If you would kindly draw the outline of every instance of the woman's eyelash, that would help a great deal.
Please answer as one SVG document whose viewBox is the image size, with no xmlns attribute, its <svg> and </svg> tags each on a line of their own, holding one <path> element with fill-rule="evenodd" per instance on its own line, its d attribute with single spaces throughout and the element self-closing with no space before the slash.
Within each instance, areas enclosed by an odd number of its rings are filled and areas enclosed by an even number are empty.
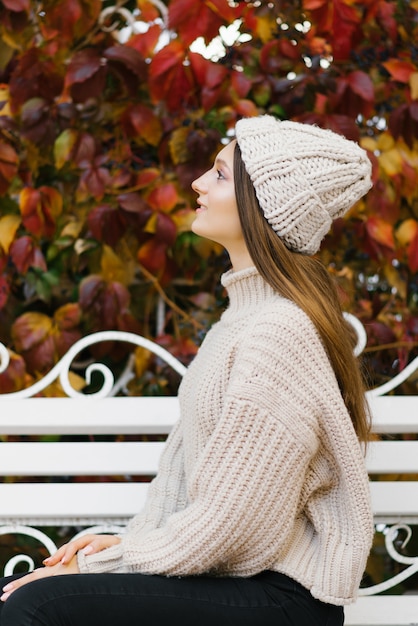
<svg viewBox="0 0 418 626">
<path fill-rule="evenodd" d="M 217 171 L 217 178 L 219 179 L 224 178 L 224 177 L 223 173 L 219 170 L 215 170 Z"/>
</svg>

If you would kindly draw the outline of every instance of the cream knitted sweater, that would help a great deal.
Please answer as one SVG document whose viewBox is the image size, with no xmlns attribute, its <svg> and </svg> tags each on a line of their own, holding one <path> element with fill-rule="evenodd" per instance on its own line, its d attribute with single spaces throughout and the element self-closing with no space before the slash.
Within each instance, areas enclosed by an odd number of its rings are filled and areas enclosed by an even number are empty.
<svg viewBox="0 0 418 626">
<path fill-rule="evenodd" d="M 229 306 L 208 334 L 182 382 L 179 393 L 181 417 L 168 439 L 157 476 L 152 483 L 144 510 L 132 519 L 121 543 L 94 555 L 78 557 L 81 572 L 133 572 L 181 576 L 207 573 L 218 576 L 250 576 L 267 569 L 285 573 L 309 589 L 314 597 L 326 602 L 340 605 L 353 602 L 364 570 L 373 534 L 367 475 L 361 450 L 322 344 L 310 320 L 296 305 L 276 294 L 253 267 L 237 272 L 228 272 L 221 278 L 230 298 Z"/>
</svg>

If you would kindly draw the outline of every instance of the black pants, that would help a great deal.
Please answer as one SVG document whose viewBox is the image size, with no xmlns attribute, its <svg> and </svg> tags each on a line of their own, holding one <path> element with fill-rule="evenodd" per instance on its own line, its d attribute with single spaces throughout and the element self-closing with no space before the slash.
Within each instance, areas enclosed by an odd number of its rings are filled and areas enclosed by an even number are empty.
<svg viewBox="0 0 418 626">
<path fill-rule="evenodd" d="M 14 592 L 5 603 L 0 602 L 0 626 L 222 626 L 343 626 L 343 608 L 317 601 L 302 586 L 285 576 L 274 572 L 264 572 L 252 578 L 212 578 L 203 576 L 178 578 L 137 574 L 95 574 L 65 575 L 41 579 L 28 584 Z M 7 583 L 9 579 L 0 579 L 1 588 Z"/>
</svg>

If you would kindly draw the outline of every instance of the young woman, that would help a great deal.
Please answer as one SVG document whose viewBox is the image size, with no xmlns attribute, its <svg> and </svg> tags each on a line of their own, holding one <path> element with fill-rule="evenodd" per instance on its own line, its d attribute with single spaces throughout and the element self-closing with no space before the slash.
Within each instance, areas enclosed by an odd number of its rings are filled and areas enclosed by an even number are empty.
<svg viewBox="0 0 418 626">
<path fill-rule="evenodd" d="M 253 626 L 340 626 L 343 622 L 343 605 L 353 601 L 365 567 L 373 533 L 368 484 L 361 443 L 368 439 L 368 420 L 361 377 L 353 352 L 353 344 L 327 271 L 312 257 L 335 217 L 343 214 L 370 188 L 370 162 L 359 146 L 330 131 L 263 116 L 237 122 L 236 139 L 220 151 L 212 168 L 191 185 L 198 195 L 193 232 L 222 244 L 229 253 L 232 269 L 221 277 L 230 299 L 228 308 L 208 334 L 180 386 L 181 417 L 167 441 L 158 475 L 150 487 L 146 508 L 131 521 L 124 537 L 90 535 L 64 546 L 43 567 L 25 576 L 2 581 L 0 626 L 100 626 L 142 624 Z"/>
</svg>

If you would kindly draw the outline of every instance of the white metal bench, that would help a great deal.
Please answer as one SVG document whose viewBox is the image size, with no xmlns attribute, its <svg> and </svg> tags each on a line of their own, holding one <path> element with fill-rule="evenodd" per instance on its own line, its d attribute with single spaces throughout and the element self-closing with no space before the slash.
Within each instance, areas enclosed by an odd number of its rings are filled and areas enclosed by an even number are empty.
<svg viewBox="0 0 418 626">
<path fill-rule="evenodd" d="M 0 484 L 0 534 L 30 535 L 40 542 L 45 552 L 54 553 L 56 545 L 44 530 L 40 531 L 37 527 L 66 526 L 88 527 L 96 532 L 120 532 L 127 520 L 140 509 L 146 495 L 147 481 L 155 474 L 164 439 L 179 415 L 177 397 L 104 397 L 117 393 L 124 382 L 116 382 L 100 364 L 89 368 L 102 370 L 105 384 L 95 397 L 82 397 L 72 389 L 68 379 L 68 369 L 76 354 L 87 345 L 102 340 L 121 340 L 150 349 L 182 375 L 185 367 L 161 347 L 139 336 L 120 332 L 105 332 L 87 337 L 77 343 L 47 377 L 30 390 L 0 396 L 0 435 L 55 435 L 73 437 L 72 441 L 4 441 L 0 443 L 0 473 L 5 477 L 23 477 L 27 482 L 4 482 Z M 418 624 L 418 595 L 376 595 L 405 580 L 418 571 L 418 556 L 406 557 L 399 552 L 398 539 L 411 533 L 410 525 L 418 524 L 418 442 L 395 439 L 396 434 L 418 433 L 418 396 L 385 396 L 418 370 L 418 357 L 398 376 L 387 384 L 369 392 L 374 433 L 394 435 L 389 441 L 375 441 L 370 444 L 367 461 L 371 479 L 373 506 L 377 528 L 385 533 L 388 555 L 402 572 L 383 583 L 360 591 L 357 603 L 346 608 L 346 626 L 362 625 L 399 626 Z M 28 398 L 52 382 L 58 376 L 69 398 Z M 35 564 L 28 555 L 17 554 L 6 562 L 5 574 L 12 573 L 18 563 L 25 561 L 31 569 Z M 148 435 L 149 441 L 96 441 L 106 435 Z M 411 481 L 395 481 L 393 474 L 410 474 Z M 0 343 L 0 353 L 5 367 L 8 356 Z M 76 482 L 86 476 L 92 479 L 88 482 Z M 49 482 L 39 482 L 39 477 L 48 477 Z M 102 477 L 113 477 L 112 483 Z M 381 480 L 383 474 L 391 480 Z"/>
</svg>

